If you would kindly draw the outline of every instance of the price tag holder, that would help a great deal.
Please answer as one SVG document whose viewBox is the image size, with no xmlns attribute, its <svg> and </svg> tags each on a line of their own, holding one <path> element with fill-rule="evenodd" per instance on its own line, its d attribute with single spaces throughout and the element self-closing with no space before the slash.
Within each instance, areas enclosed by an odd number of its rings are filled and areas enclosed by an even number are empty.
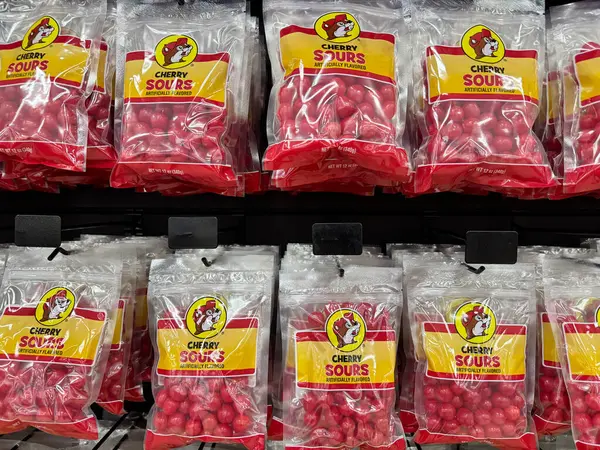
<svg viewBox="0 0 600 450">
<path fill-rule="evenodd" d="M 170 249 L 215 249 L 218 245 L 218 219 L 215 217 L 170 217 L 168 223 L 168 245 Z"/>
<path fill-rule="evenodd" d="M 40 247 L 57 248 L 61 246 L 62 239 L 61 234 L 61 217 L 54 215 L 17 215 L 15 218 L 15 232 L 14 239 L 15 245 L 22 247 Z"/>
<path fill-rule="evenodd" d="M 312 226 L 313 255 L 361 255 L 363 250 L 363 231 L 361 223 L 317 223 Z"/>
<path fill-rule="evenodd" d="M 468 231 L 466 237 L 465 262 L 469 264 L 513 264 L 517 263 L 518 233 L 515 231 Z"/>
</svg>

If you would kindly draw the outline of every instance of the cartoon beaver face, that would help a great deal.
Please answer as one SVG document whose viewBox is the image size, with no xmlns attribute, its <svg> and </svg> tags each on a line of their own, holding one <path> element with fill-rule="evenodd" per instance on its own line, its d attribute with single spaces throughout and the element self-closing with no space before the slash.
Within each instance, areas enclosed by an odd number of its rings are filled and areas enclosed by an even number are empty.
<svg viewBox="0 0 600 450">
<path fill-rule="evenodd" d="M 196 309 L 193 315 L 193 318 L 196 325 L 196 330 L 195 334 L 197 335 L 203 332 L 210 331 L 214 330 L 216 325 L 219 321 L 221 317 L 222 311 L 216 307 L 216 303 L 214 300 L 210 300 L 203 305 Z"/>
<path fill-rule="evenodd" d="M 175 41 L 164 45 L 162 52 L 164 59 L 164 67 L 174 63 L 178 63 L 183 62 L 184 58 L 188 56 L 193 51 L 193 46 L 189 44 L 187 38 L 180 38 Z"/>
<path fill-rule="evenodd" d="M 323 22 L 322 26 L 328 36 L 329 41 L 337 38 L 348 37 L 350 32 L 354 29 L 355 25 L 353 21 L 348 19 L 347 14 L 340 14 L 336 16 L 336 17 L 324 22 Z"/>
<path fill-rule="evenodd" d="M 39 25 L 32 29 L 27 38 L 27 42 L 25 48 L 28 48 L 36 44 L 42 43 L 44 38 L 46 38 L 50 36 L 54 30 L 54 27 L 51 26 L 49 22 L 49 18 L 46 18 L 41 21 Z"/>
<path fill-rule="evenodd" d="M 361 325 L 359 322 L 354 319 L 353 313 L 349 312 L 333 323 L 333 330 L 338 340 L 337 348 L 341 348 L 347 345 L 354 344 L 356 337 L 359 333 Z"/>
<path fill-rule="evenodd" d="M 463 314 L 461 321 L 466 331 L 466 339 L 469 340 L 475 337 L 485 336 L 487 330 L 490 326 L 491 322 L 491 318 L 488 314 L 484 312 L 484 308 L 480 306 L 475 306 L 473 309 Z"/>
<path fill-rule="evenodd" d="M 67 311 L 70 305 L 70 301 L 67 297 L 67 292 L 64 290 L 60 290 L 46 302 L 43 306 L 43 316 L 41 322 L 45 322 L 49 320 L 60 319 L 62 314 Z"/>
<path fill-rule="evenodd" d="M 498 50 L 499 46 L 498 41 L 491 36 L 490 30 L 483 28 L 481 31 L 473 35 L 469 39 L 469 43 L 474 50 L 476 55 L 476 59 L 480 59 L 484 57 L 493 57 L 497 56 L 494 53 Z"/>
</svg>

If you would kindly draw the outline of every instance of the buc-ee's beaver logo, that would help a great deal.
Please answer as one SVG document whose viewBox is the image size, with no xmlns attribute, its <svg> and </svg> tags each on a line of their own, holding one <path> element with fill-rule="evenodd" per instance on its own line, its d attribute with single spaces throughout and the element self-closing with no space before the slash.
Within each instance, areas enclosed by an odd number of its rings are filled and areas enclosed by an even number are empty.
<svg viewBox="0 0 600 450">
<path fill-rule="evenodd" d="M 360 36 L 361 30 L 358 21 L 352 14 L 344 12 L 333 12 L 321 16 L 315 23 L 315 30 L 318 35 L 325 40 L 337 43 L 346 43 L 352 41 Z"/>
<path fill-rule="evenodd" d="M 71 314 L 75 305 L 75 297 L 72 291 L 63 287 L 56 287 L 46 292 L 39 301 L 35 311 L 35 318 L 41 325 L 48 326 L 54 326 L 59 324 L 68 318 Z"/>
<path fill-rule="evenodd" d="M 155 58 L 158 64 L 164 68 L 171 69 L 180 69 L 185 67 L 194 62 L 198 53 L 198 46 L 194 39 L 190 37 L 182 35 L 171 35 L 161 40 L 156 47 L 155 52 Z"/>
<path fill-rule="evenodd" d="M 212 296 L 207 296 L 198 299 L 190 306 L 186 314 L 186 325 L 188 330 L 194 337 L 202 339 L 208 339 L 213 337 L 220 333 L 226 325 L 227 319 L 227 309 L 223 299 Z"/>
<path fill-rule="evenodd" d="M 366 330 L 365 322 L 362 316 L 357 312 L 351 309 L 340 309 L 331 314 L 327 320 L 325 327 L 329 341 L 335 348 L 343 352 L 350 352 L 359 348 L 362 344 L 365 338 Z"/>
<path fill-rule="evenodd" d="M 455 326 L 458 333 L 463 339 L 470 343 L 481 344 L 488 342 L 494 335 L 496 331 L 496 317 L 494 312 L 487 306 L 479 302 L 469 301 L 461 305 L 456 311 L 454 321 Z"/>
<path fill-rule="evenodd" d="M 60 33 L 60 29 L 59 25 L 55 19 L 49 16 L 44 16 L 32 25 L 28 30 L 21 44 L 22 48 L 27 51 L 31 51 L 41 49 L 48 46 L 54 42 Z"/>
<path fill-rule="evenodd" d="M 479 62 L 494 64 L 499 62 L 505 57 L 505 46 L 500 36 L 488 27 L 483 25 L 476 25 L 465 32 L 461 41 L 461 46 L 465 54 L 472 59 Z"/>
</svg>

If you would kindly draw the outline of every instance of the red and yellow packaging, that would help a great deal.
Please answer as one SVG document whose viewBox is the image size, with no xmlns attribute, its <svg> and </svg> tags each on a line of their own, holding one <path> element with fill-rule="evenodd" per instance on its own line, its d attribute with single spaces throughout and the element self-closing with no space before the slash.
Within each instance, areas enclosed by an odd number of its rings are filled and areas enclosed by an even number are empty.
<svg viewBox="0 0 600 450">
<path fill-rule="evenodd" d="M 303 189 L 323 182 L 323 174 L 327 173 L 327 181 L 340 183 L 355 182 L 390 186 L 408 180 L 410 169 L 409 157 L 402 145 L 406 113 L 406 97 L 405 82 L 407 73 L 403 58 L 408 58 L 407 33 L 400 7 L 388 8 L 384 2 L 372 2 L 369 6 L 352 3 L 302 1 L 288 2 L 275 0 L 265 2 L 266 33 L 275 80 L 268 123 L 269 144 L 263 163 L 265 169 L 281 172 L 272 180 L 274 187 L 285 189 Z M 327 167 L 332 160 L 344 168 L 336 172 L 329 171 Z"/>
<path fill-rule="evenodd" d="M 281 272 L 280 277 L 280 296 L 286 365 L 284 375 L 284 441 L 287 448 L 297 449 L 316 448 L 382 448 L 403 450 L 406 446 L 400 422 L 394 410 L 396 377 L 396 364 L 400 295 L 397 269 L 347 266 L 342 279 L 335 271 L 316 271 L 309 276 L 304 272 Z M 371 284 L 378 286 L 376 294 L 368 290 Z M 359 286 L 370 294 L 355 293 Z"/>
<path fill-rule="evenodd" d="M 543 147 L 533 131 L 542 94 L 544 38 L 545 34 L 543 8 L 532 5 L 532 10 L 524 9 L 503 14 L 502 8 L 491 10 L 480 8 L 476 10 L 452 9 L 452 5 L 460 3 L 451 1 L 446 5 L 447 9 L 433 7 L 424 2 L 416 10 L 414 19 L 420 32 L 415 34 L 414 49 L 417 65 L 414 72 L 416 93 L 422 93 L 420 99 L 416 98 L 418 122 L 422 139 L 417 156 L 415 187 L 417 193 L 456 190 L 469 186 L 495 191 L 531 188 L 548 188 L 556 184 Z M 525 22 L 532 31 L 525 39 L 515 33 L 513 24 Z"/>
<path fill-rule="evenodd" d="M 117 70 L 117 90 L 121 105 L 117 112 L 117 145 L 119 149 L 119 160 L 111 177 L 111 187 L 136 188 L 148 191 L 158 190 L 174 194 L 192 193 L 201 190 L 227 194 L 241 186 L 242 181 L 236 171 L 245 154 L 239 154 L 238 115 L 242 110 L 246 112 L 249 99 L 249 84 L 244 82 L 244 52 L 252 47 L 250 39 L 246 40 L 246 25 L 245 2 L 231 2 L 226 6 L 200 2 L 148 4 L 141 6 L 145 14 L 141 14 L 134 0 L 118 4 L 118 29 L 123 32 L 118 59 L 121 63 Z M 161 18 L 166 15 L 175 18 L 164 33 L 165 24 Z"/>
<path fill-rule="evenodd" d="M 32 426 L 50 434 L 78 439 L 98 440 L 98 428 L 96 420 L 89 407 L 97 398 L 108 358 L 115 324 L 122 263 L 119 255 L 62 255 L 51 261 L 47 261 L 47 251 L 40 249 L 15 248 L 9 255 L 2 288 L 15 294 L 10 303 L 0 306 L 0 433 L 10 433 Z"/>
<path fill-rule="evenodd" d="M 458 261 L 439 254 L 426 254 L 422 256 L 404 256 L 404 267 L 414 278 L 407 288 L 409 320 L 415 345 L 416 367 L 415 408 L 418 424 L 415 440 L 417 444 L 455 444 L 482 441 L 499 448 L 537 449 L 536 435 L 531 426 L 531 411 L 533 400 L 532 376 L 535 372 L 535 297 L 533 264 L 518 264 L 513 267 L 486 265 L 485 271 L 478 275 L 470 272 Z M 515 284 L 503 283 L 509 279 Z"/>
<path fill-rule="evenodd" d="M 3 29 L 11 30 L 0 39 L 0 102 L 2 106 L 0 114 L 0 159 L 48 168 L 82 172 L 86 167 L 87 120 L 85 101 L 92 88 L 91 80 L 95 79 L 102 27 L 106 11 L 106 3 L 98 0 L 87 0 L 75 6 L 58 4 L 44 0 L 36 3 L 33 8 L 29 2 L 12 2 L 7 13 L 1 19 Z"/>
<path fill-rule="evenodd" d="M 600 167 L 598 159 L 598 131 L 600 96 L 596 83 L 600 78 L 600 35 L 595 24 L 600 14 L 600 7 L 594 2 L 584 4 L 577 4 L 570 8 L 565 5 L 553 7 L 550 12 L 553 32 L 553 51 L 556 55 L 557 69 L 562 83 L 561 100 L 563 122 L 564 174 L 564 192 L 571 195 L 591 192 L 600 188 Z"/>
<path fill-rule="evenodd" d="M 153 261 L 148 292 L 151 336 L 156 356 L 152 380 L 155 403 L 150 413 L 145 442 L 145 450 L 176 448 L 196 442 L 214 442 L 244 445 L 249 450 L 260 450 L 264 448 L 267 430 L 268 359 L 274 255 L 229 255 L 225 253 L 215 258 L 211 266 L 206 268 L 200 255 L 184 255 Z M 169 282 L 175 274 L 183 284 Z"/>
<path fill-rule="evenodd" d="M 556 340 L 560 363 L 572 412 L 571 421 L 573 436 L 577 450 L 591 450 L 600 448 L 600 428 L 598 424 L 600 408 L 600 361 L 598 354 L 600 343 L 600 329 L 598 320 L 600 316 L 600 277 L 598 277 L 596 263 L 593 259 L 580 257 L 575 260 L 569 258 L 544 261 L 545 304 L 548 310 L 548 315 Z"/>
</svg>

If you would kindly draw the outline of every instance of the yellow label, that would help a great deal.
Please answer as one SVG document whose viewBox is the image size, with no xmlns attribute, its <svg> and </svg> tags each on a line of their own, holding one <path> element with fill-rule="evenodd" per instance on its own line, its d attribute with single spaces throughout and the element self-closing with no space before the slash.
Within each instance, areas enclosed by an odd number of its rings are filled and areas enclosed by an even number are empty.
<svg viewBox="0 0 600 450">
<path fill-rule="evenodd" d="M 393 389 L 395 377 L 396 336 L 393 330 L 368 330 L 363 318 L 358 312 L 351 309 L 341 309 L 330 315 L 323 330 L 304 330 L 295 332 L 295 360 L 297 387 L 301 388 L 335 390 L 354 389 Z"/>
<path fill-rule="evenodd" d="M 139 330 L 143 330 L 147 329 L 148 316 L 147 293 L 147 289 L 136 289 L 136 297 L 134 317 L 134 327 Z"/>
<path fill-rule="evenodd" d="M 548 74 L 547 85 L 547 116 L 549 123 L 553 123 L 559 117 L 559 113 L 558 109 L 559 105 L 557 101 L 559 97 L 560 81 L 559 77 L 557 72 L 551 72 Z"/>
<path fill-rule="evenodd" d="M 115 325 L 111 347 L 112 350 L 116 350 L 120 349 L 124 339 L 124 329 L 123 325 L 124 321 L 124 316 L 125 300 L 119 299 L 118 307 L 115 318 Z"/>
<path fill-rule="evenodd" d="M 43 316 L 41 321 L 36 307 L 6 307 L 0 319 L 0 360 L 35 361 L 74 365 L 83 365 L 90 366 L 94 364 L 102 338 L 106 317 L 105 312 L 88 309 L 67 307 L 60 301 L 51 302 L 48 297 L 39 301 L 38 306 L 52 304 L 52 309 L 41 307 L 45 311 L 50 311 Z M 63 288 L 57 288 L 63 290 L 69 291 Z"/>
<path fill-rule="evenodd" d="M 506 50 L 502 39 L 491 29 L 482 25 L 478 25 L 468 30 L 462 38 L 460 47 L 446 46 L 432 46 L 427 49 L 427 73 L 429 90 L 428 95 L 429 102 L 457 100 L 494 100 L 539 102 L 538 69 L 538 53 L 534 50 Z"/>
<path fill-rule="evenodd" d="M 208 336 L 207 330 L 203 331 L 203 324 L 216 325 L 214 321 L 208 317 L 206 308 L 197 315 L 198 322 L 190 327 L 187 320 L 189 310 L 185 318 L 169 319 L 159 319 L 157 333 L 158 357 L 157 371 L 159 375 L 175 376 L 209 377 L 213 376 L 227 377 L 249 375 L 253 375 L 256 370 L 257 343 L 259 322 L 257 318 L 235 318 L 228 321 L 218 334 L 207 337 L 199 337 L 203 333 Z"/>
<path fill-rule="evenodd" d="M 561 367 L 559 359 L 558 350 L 552 329 L 549 317 L 547 313 L 541 313 L 541 329 L 542 359 L 542 364 L 544 367 L 559 368 Z"/>
<path fill-rule="evenodd" d="M 442 322 L 423 322 L 423 342 L 425 354 L 427 361 L 427 375 L 434 378 L 451 379 L 460 379 L 497 381 L 519 381 L 525 379 L 526 362 L 525 364 L 527 328 L 525 325 L 496 325 L 494 332 L 487 334 L 486 328 L 479 325 L 471 325 L 475 322 L 480 323 L 489 320 L 485 318 L 478 320 L 475 314 L 468 318 L 468 328 L 474 331 L 474 338 L 486 334 L 489 338 L 483 343 L 475 343 L 473 339 L 467 340 L 458 332 L 455 324 Z"/>
<path fill-rule="evenodd" d="M 583 107 L 596 103 L 600 100 L 600 48 L 576 54 L 574 58 L 575 74 L 579 87 L 579 105 Z"/>
<path fill-rule="evenodd" d="M 41 71 L 54 82 L 71 86 L 80 87 L 84 80 L 89 56 L 90 42 L 82 40 L 74 36 L 60 35 L 60 26 L 56 20 L 49 16 L 44 16 L 32 24 L 21 41 L 0 45 L 0 59 L 2 63 L 0 70 L 0 86 L 5 85 L 21 84 L 33 79 L 39 79 Z"/>
<path fill-rule="evenodd" d="M 371 32 L 362 30 L 358 21 L 352 14 L 345 12 L 331 12 L 317 19 L 313 28 L 302 27 L 294 25 L 282 29 L 280 33 L 280 43 L 281 61 L 286 78 L 300 73 L 312 75 L 321 74 L 334 74 L 358 76 L 395 84 L 395 38 L 393 34 Z"/>
<path fill-rule="evenodd" d="M 600 327 L 595 323 L 589 323 L 567 322 L 562 325 L 566 348 L 568 370 L 571 381 L 589 381 L 600 382 Z"/>
<path fill-rule="evenodd" d="M 579 98 L 578 93 L 579 89 L 577 83 L 575 75 L 572 71 L 567 69 L 563 73 L 563 87 L 564 109 L 565 118 L 572 118 L 574 113 L 575 107 L 579 105 Z"/>
<path fill-rule="evenodd" d="M 125 73 L 125 101 L 134 102 L 207 102 L 221 106 L 225 104 L 226 98 L 226 88 L 230 58 L 229 53 L 202 54 L 198 53 L 198 45 L 192 38 L 182 35 L 171 35 L 161 40 L 153 52 L 136 51 L 126 54 Z"/>
<path fill-rule="evenodd" d="M 99 57 L 97 74 L 97 78 L 96 82 L 95 89 L 100 92 L 105 92 L 106 86 L 106 79 L 105 81 L 107 66 L 107 59 L 108 47 L 105 41 L 101 42 Z"/>
</svg>

